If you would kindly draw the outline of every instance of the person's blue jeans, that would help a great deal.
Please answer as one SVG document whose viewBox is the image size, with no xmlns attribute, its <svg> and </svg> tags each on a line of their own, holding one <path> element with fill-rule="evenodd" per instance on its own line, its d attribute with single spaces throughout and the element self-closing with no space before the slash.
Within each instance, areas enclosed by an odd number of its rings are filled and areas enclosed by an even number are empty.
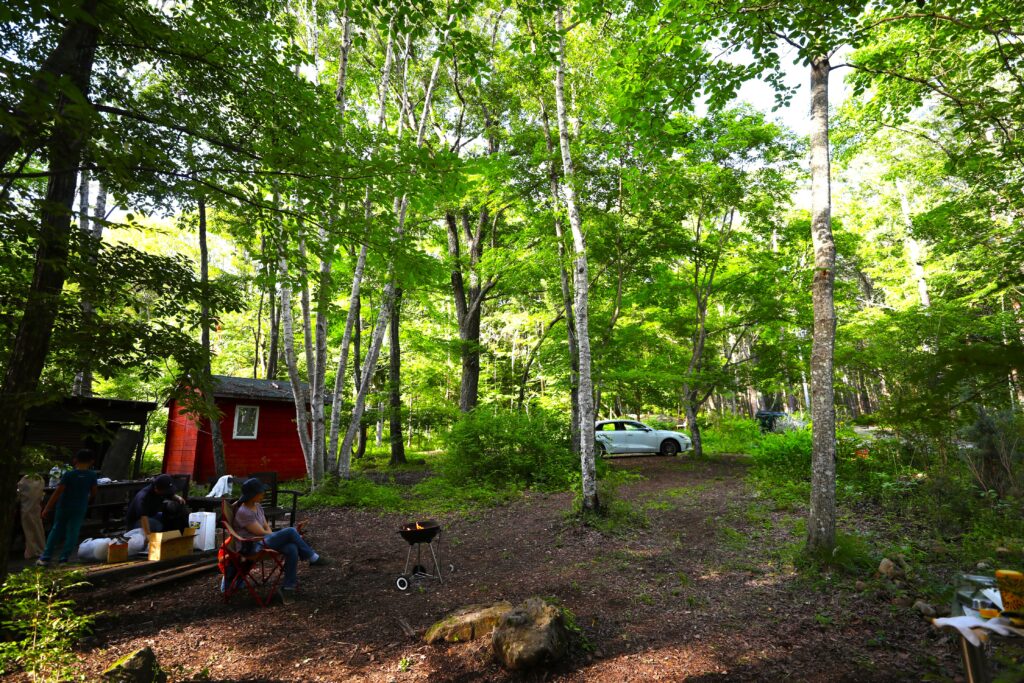
<svg viewBox="0 0 1024 683">
<path fill-rule="evenodd" d="M 48 536 L 46 544 L 40 559 L 49 562 L 58 546 L 62 544 L 59 560 L 63 562 L 68 560 L 76 547 L 81 526 L 86 514 L 86 509 L 74 510 L 69 511 L 58 506 L 55 516 L 54 523 Z"/>
<path fill-rule="evenodd" d="M 315 552 L 305 541 L 296 529 L 291 526 L 277 531 L 263 538 L 264 546 L 279 552 L 285 557 L 285 574 L 283 588 L 292 589 L 297 586 L 297 568 L 299 559 L 309 560 L 316 556 Z"/>
</svg>

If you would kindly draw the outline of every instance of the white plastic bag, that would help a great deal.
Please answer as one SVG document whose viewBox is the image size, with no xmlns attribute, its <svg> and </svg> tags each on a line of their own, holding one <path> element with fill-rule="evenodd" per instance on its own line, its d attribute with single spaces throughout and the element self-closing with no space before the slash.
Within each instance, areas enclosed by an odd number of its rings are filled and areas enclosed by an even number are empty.
<svg viewBox="0 0 1024 683">
<path fill-rule="evenodd" d="M 79 561 L 85 562 L 98 561 L 105 562 L 107 558 L 107 550 L 111 540 L 105 538 L 93 539 L 89 538 L 81 542 L 78 549 L 78 555 Z"/>
<path fill-rule="evenodd" d="M 100 562 L 106 562 L 108 552 L 108 548 L 111 543 L 111 539 L 106 538 L 95 539 L 93 543 L 92 550 L 93 559 Z"/>
<path fill-rule="evenodd" d="M 216 546 L 215 536 L 216 532 L 216 514 L 213 512 L 195 512 L 189 514 L 189 526 L 196 529 L 196 534 L 194 538 L 194 547 L 196 550 L 205 551 L 213 550 Z"/>
<path fill-rule="evenodd" d="M 78 556 L 80 561 L 94 561 L 93 548 L 94 539 L 88 538 L 81 542 L 78 549 Z"/>
<path fill-rule="evenodd" d="M 128 542 L 128 555 L 132 556 L 145 553 L 147 548 L 147 540 L 144 533 L 141 529 L 134 529 L 125 533 L 124 536 Z"/>
</svg>

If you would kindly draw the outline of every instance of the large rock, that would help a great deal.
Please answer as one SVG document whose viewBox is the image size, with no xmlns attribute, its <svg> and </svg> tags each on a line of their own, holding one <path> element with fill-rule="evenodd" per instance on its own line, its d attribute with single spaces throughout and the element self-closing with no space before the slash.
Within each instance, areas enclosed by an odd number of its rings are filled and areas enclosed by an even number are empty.
<svg viewBox="0 0 1024 683">
<path fill-rule="evenodd" d="M 431 644 L 443 640 L 449 642 L 463 642 L 490 635 L 501 618 L 513 608 L 511 603 L 503 601 L 487 605 L 471 605 L 458 610 L 429 628 L 425 635 L 426 642 Z"/>
<path fill-rule="evenodd" d="M 103 673 L 102 679 L 109 682 L 120 683 L 166 683 L 168 678 L 159 665 L 153 651 L 150 647 L 146 647 L 124 657 L 113 664 Z"/>
<path fill-rule="evenodd" d="M 532 598 L 503 616 L 492 636 L 492 642 L 495 655 L 502 664 L 512 670 L 528 669 L 543 664 L 552 664 L 564 657 L 567 651 L 569 639 L 561 609 L 538 598 Z"/>
</svg>

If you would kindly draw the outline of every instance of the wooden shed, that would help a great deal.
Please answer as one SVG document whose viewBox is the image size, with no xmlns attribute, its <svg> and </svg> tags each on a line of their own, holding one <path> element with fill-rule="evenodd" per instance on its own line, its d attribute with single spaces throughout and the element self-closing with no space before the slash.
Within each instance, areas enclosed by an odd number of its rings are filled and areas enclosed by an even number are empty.
<svg viewBox="0 0 1024 683">
<path fill-rule="evenodd" d="M 291 385 L 288 380 L 260 380 L 215 375 L 213 395 L 215 404 L 222 413 L 221 428 L 228 474 L 240 477 L 256 472 L 277 472 L 280 480 L 306 477 L 306 467 L 296 427 L 296 414 Z M 183 407 L 173 398 L 168 404 L 168 422 L 163 467 L 164 473 L 190 475 L 196 482 L 207 482 L 215 476 L 209 419 L 198 423 L 193 415 L 183 412 Z"/>
<path fill-rule="evenodd" d="M 90 448 L 98 456 L 94 466 L 105 476 L 116 480 L 139 476 L 142 461 L 145 430 L 149 415 L 158 405 L 152 402 L 91 397 L 67 397 L 56 401 L 33 407 L 27 415 L 24 439 L 25 445 L 43 448 L 53 457 L 70 461 L 72 455 L 81 448 Z"/>
</svg>

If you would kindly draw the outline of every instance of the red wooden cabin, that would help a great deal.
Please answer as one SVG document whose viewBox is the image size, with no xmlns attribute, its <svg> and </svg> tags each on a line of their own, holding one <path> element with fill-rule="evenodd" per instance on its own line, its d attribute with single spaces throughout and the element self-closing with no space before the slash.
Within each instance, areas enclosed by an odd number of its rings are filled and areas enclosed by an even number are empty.
<svg viewBox="0 0 1024 683">
<path fill-rule="evenodd" d="M 259 380 L 215 375 L 214 401 L 222 414 L 221 425 L 228 474 L 240 477 L 256 472 L 277 472 L 279 481 L 306 477 L 306 468 L 296 428 L 296 414 L 290 381 L 284 380 Z M 206 482 L 215 476 L 209 420 L 199 425 L 192 415 L 184 413 L 176 400 L 171 399 L 168 405 L 169 410 L 163 467 L 164 473 L 192 475 L 193 481 Z"/>
</svg>

